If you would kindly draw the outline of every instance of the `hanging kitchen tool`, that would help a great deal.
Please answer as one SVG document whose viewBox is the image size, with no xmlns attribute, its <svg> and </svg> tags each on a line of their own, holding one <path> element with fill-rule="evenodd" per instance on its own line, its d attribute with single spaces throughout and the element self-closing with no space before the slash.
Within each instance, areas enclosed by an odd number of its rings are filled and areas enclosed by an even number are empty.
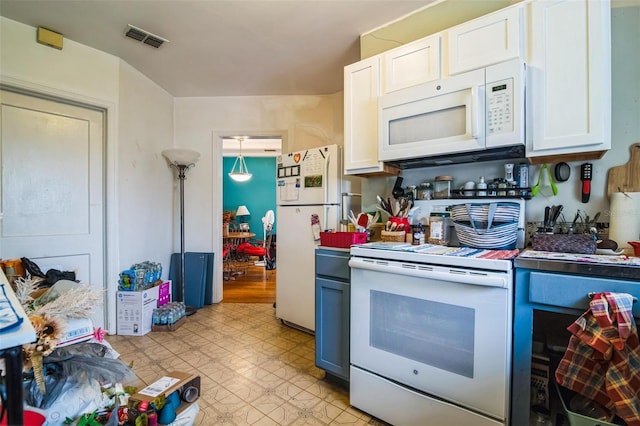
<svg viewBox="0 0 640 426">
<path fill-rule="evenodd" d="M 581 179 L 582 183 L 581 192 L 581 200 L 584 204 L 588 202 L 590 198 L 591 189 L 592 171 L 593 167 L 592 163 L 585 163 L 581 165 Z"/>
<path fill-rule="evenodd" d="M 554 206 L 556 205 L 552 206 L 550 210 L 549 227 L 553 230 L 561 213 L 563 209 L 563 205 Z"/>
<path fill-rule="evenodd" d="M 554 169 L 554 174 L 556 181 L 560 182 L 564 182 L 568 180 L 570 176 L 571 172 L 570 166 L 565 162 L 559 162 L 561 163 L 557 163 Z"/>
<path fill-rule="evenodd" d="M 554 196 L 558 194 L 558 189 L 554 181 L 550 170 L 547 164 L 543 164 L 539 172 L 537 182 L 532 189 L 532 196 L 535 197 L 539 192 L 541 188 L 541 179 L 544 171 L 546 170 L 548 177 L 549 185 Z"/>
<path fill-rule="evenodd" d="M 403 178 L 397 175 L 396 179 L 392 192 L 393 197 L 397 199 L 402 196 L 403 196 L 405 191 L 403 190 L 401 186 L 403 181 Z"/>
<path fill-rule="evenodd" d="M 610 168 L 608 172 L 607 195 L 610 199 L 613 193 L 620 192 L 640 192 L 640 173 L 638 172 L 640 169 L 640 142 L 630 145 L 630 159 L 626 164 Z"/>
</svg>

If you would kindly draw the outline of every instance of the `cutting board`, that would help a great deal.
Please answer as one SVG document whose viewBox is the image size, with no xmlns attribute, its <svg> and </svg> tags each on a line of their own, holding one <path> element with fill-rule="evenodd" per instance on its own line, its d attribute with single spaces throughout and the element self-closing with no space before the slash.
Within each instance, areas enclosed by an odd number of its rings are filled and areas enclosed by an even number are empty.
<svg viewBox="0 0 640 426">
<path fill-rule="evenodd" d="M 617 192 L 640 192 L 640 142 L 630 145 L 630 159 L 626 164 L 610 168 L 608 172 L 607 195 L 610 199 L 612 193 Z"/>
</svg>

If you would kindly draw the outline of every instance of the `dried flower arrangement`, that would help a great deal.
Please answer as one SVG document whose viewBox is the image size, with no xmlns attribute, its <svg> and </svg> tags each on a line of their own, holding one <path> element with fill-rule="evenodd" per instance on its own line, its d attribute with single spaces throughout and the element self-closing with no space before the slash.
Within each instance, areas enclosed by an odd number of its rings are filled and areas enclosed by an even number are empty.
<svg viewBox="0 0 640 426">
<path fill-rule="evenodd" d="M 223 211 L 223 223 L 229 223 L 235 221 L 235 212 L 233 211 Z"/>
<path fill-rule="evenodd" d="M 19 277 L 15 282 L 17 298 L 23 307 L 36 332 L 37 342 L 23 346 L 23 369 L 26 373 L 33 368 L 34 375 L 41 392 L 46 393 L 43 370 L 43 358 L 51 354 L 66 332 L 66 320 L 72 318 L 86 318 L 90 316 L 92 310 L 101 300 L 103 291 L 94 289 L 89 285 L 62 280 L 36 297 L 33 296 L 39 293 L 38 284 L 43 280 L 39 278 L 32 279 L 28 274 L 26 278 Z"/>
</svg>

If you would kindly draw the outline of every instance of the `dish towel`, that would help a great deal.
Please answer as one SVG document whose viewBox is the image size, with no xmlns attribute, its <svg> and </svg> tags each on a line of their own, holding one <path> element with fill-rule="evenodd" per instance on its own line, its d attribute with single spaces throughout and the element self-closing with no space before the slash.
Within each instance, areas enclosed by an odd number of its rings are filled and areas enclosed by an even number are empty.
<svg viewBox="0 0 640 426">
<path fill-rule="evenodd" d="M 590 308 L 566 329 L 572 334 L 567 350 L 556 371 L 555 376 L 559 384 L 601 404 L 611 410 L 626 422 L 628 426 L 640 426 L 640 345 L 635 322 L 632 313 L 633 298 L 630 294 L 602 292 L 595 294 L 590 304 Z"/>
</svg>

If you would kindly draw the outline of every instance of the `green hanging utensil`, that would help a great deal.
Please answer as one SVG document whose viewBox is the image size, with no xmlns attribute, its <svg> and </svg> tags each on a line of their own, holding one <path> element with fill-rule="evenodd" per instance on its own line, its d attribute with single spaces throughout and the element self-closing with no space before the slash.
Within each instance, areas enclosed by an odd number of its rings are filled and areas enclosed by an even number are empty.
<svg viewBox="0 0 640 426">
<path fill-rule="evenodd" d="M 551 171 L 547 165 L 548 164 L 543 164 L 539 172 L 537 181 L 533 188 L 531 192 L 533 197 L 537 196 L 538 193 L 541 187 L 540 185 L 543 172 L 546 169 L 551 189 L 554 196 L 558 194 L 558 189 L 553 179 Z"/>
</svg>

